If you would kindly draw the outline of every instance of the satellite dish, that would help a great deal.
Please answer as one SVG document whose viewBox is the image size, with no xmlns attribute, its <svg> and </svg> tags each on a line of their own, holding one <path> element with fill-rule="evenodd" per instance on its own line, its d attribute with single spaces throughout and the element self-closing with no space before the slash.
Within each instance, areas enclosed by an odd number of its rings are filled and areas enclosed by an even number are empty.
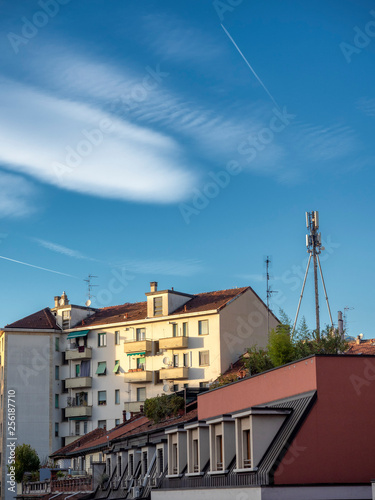
<svg viewBox="0 0 375 500">
<path fill-rule="evenodd" d="M 171 387 L 167 384 L 166 383 L 163 387 L 163 391 L 165 392 L 169 392 L 170 388 Z"/>
<path fill-rule="evenodd" d="M 324 245 L 323 247 L 322 245 L 321 250 L 324 251 L 325 249 Z"/>
<path fill-rule="evenodd" d="M 169 365 L 170 361 L 168 357 L 164 357 L 163 360 L 163 364 L 168 365 Z"/>
<path fill-rule="evenodd" d="M 358 336 L 362 339 L 364 335 L 363 333 L 360 333 Z"/>
<path fill-rule="evenodd" d="M 88 308 L 91 304 L 91 300 L 89 298 L 85 303 L 85 304 Z"/>
</svg>

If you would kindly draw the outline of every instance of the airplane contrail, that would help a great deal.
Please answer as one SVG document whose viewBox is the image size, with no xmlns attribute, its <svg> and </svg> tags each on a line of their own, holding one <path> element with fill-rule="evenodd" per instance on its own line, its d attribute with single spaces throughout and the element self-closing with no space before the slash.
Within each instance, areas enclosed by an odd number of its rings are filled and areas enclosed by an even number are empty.
<svg viewBox="0 0 375 500">
<path fill-rule="evenodd" d="M 42 267 L 34 265 L 24 262 L 9 258 L 4 256 L 0 256 L 0 259 L 2 259 L 27 266 L 38 269 L 69 277 L 76 278 L 74 279 L 79 279 L 78 277 L 68 274 Z"/>
<path fill-rule="evenodd" d="M 241 56 L 244 60 L 247 65 L 263 88 L 268 95 L 276 106 L 280 109 L 280 108 L 276 101 L 263 83 L 259 77 L 246 58 L 242 52 L 239 48 L 234 40 L 222 23 L 221 26 Z"/>
</svg>

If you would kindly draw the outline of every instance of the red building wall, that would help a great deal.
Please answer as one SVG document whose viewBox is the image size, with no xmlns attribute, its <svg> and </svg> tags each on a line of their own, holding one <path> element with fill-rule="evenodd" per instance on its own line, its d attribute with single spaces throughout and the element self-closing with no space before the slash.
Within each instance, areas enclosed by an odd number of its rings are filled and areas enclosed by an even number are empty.
<svg viewBox="0 0 375 500">
<path fill-rule="evenodd" d="M 369 483 L 375 476 L 375 357 L 349 356 L 338 357 L 316 357 L 318 397 L 316 403 L 275 473 L 275 484 L 341 483 Z"/>
<path fill-rule="evenodd" d="M 316 358 L 315 357 L 300 361 L 241 381 L 219 389 L 202 394 L 198 399 L 198 416 L 199 420 L 203 420 L 215 416 L 236 411 L 275 400 L 317 389 L 316 368 Z"/>
</svg>

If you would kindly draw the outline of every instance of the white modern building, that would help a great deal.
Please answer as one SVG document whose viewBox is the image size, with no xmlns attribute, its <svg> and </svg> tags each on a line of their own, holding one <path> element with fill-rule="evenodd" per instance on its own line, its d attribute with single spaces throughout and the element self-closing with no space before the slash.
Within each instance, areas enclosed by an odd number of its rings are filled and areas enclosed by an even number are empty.
<svg viewBox="0 0 375 500">
<path fill-rule="evenodd" d="M 278 321 L 250 287 L 239 288 L 192 295 L 171 290 L 157 290 L 157 282 L 151 282 L 145 301 L 95 310 L 69 304 L 66 294 L 56 297 L 54 307 L 44 309 L 5 327 L 0 336 L 1 360 L 1 391 L 2 409 L 0 419 L 2 430 L 2 457 L 7 458 L 6 437 L 7 408 L 6 399 L 9 390 L 14 390 L 16 395 L 16 421 L 18 444 L 29 443 L 43 457 L 98 427 L 114 428 L 130 413 L 139 411 L 145 399 L 164 393 L 169 394 L 187 387 L 205 387 L 227 369 L 251 345 L 265 346 L 268 340 L 267 315 L 270 329 L 276 327 Z M 6 484 L 6 467 L 2 466 L 2 485 Z"/>
</svg>

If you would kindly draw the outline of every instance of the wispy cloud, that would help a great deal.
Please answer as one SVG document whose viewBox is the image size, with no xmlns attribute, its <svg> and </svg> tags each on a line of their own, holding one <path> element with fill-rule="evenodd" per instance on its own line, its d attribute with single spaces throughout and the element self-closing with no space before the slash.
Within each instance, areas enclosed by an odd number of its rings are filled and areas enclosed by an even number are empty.
<svg viewBox="0 0 375 500">
<path fill-rule="evenodd" d="M 37 238 L 33 238 L 33 240 L 43 247 L 54 252 L 74 258 L 78 259 L 91 260 L 96 260 L 82 254 L 80 251 L 71 249 L 62 245 L 57 244 L 52 242 Z"/>
<path fill-rule="evenodd" d="M 363 98 L 357 101 L 357 108 L 364 113 L 369 116 L 375 116 L 375 98 Z"/>
<path fill-rule="evenodd" d="M 33 184 L 22 177 L 2 172 L 0 172 L 0 217 L 23 217 L 31 215 L 36 211 L 36 199 L 37 191 Z M 0 138 L 0 148 L 2 145 L 2 141 Z"/>
<path fill-rule="evenodd" d="M 53 270 L 39 266 L 21 261 L 13 259 L 8 257 L 2 256 L 0 256 L 0 260 L 1 259 L 15 263 L 22 265 L 40 270 L 41 270 L 52 273 L 69 277 L 79 279 L 78 277 L 65 273 L 59 271 Z"/>
<path fill-rule="evenodd" d="M 203 267 L 201 262 L 193 259 L 183 259 L 179 260 L 175 259 L 149 259 L 151 260 L 143 259 L 142 260 L 128 259 L 118 266 L 120 267 L 124 267 L 131 272 L 156 276 L 158 275 L 177 276 L 192 276 L 202 271 Z"/>
</svg>

